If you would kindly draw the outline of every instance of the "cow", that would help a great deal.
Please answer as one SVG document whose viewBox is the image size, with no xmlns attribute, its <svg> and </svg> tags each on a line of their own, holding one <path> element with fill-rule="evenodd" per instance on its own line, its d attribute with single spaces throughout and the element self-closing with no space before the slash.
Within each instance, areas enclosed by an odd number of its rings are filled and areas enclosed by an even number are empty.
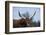
<svg viewBox="0 0 46 35">
<path fill-rule="evenodd" d="M 19 11 L 18 13 L 21 18 L 22 19 L 17 20 L 13 20 L 13 26 L 14 28 L 19 27 L 28 27 L 32 26 L 32 21 L 33 17 L 36 13 L 35 11 L 31 18 L 30 16 L 27 17 L 24 15 L 25 18 L 24 19 L 20 13 Z M 29 17 L 30 17 L 30 18 L 29 19 Z"/>
</svg>

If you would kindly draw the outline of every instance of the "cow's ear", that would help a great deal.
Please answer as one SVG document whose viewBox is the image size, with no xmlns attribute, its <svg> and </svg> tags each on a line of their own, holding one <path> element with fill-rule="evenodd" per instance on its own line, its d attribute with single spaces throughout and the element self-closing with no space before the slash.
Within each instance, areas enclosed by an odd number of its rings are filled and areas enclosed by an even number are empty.
<svg viewBox="0 0 46 35">
<path fill-rule="evenodd" d="M 33 20 L 33 16 L 32 18 L 29 19 L 32 20 Z"/>
</svg>

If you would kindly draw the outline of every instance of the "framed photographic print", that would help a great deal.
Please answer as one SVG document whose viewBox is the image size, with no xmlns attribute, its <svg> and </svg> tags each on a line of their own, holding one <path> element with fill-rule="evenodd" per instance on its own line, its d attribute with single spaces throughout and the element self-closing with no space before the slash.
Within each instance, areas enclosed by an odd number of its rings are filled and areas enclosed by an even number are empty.
<svg viewBox="0 0 46 35">
<path fill-rule="evenodd" d="M 41 3 L 31 2 L 26 2 L 14 1 L 5 1 L 5 33 L 8 34 L 20 33 L 24 33 L 35 32 L 44 32 L 45 30 L 45 3 Z"/>
</svg>

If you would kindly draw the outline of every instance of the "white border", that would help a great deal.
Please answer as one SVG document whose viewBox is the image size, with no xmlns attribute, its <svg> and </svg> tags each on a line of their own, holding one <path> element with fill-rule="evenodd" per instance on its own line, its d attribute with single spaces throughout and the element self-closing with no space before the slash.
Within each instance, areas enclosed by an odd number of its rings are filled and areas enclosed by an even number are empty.
<svg viewBox="0 0 46 35">
<path fill-rule="evenodd" d="M 26 4 L 19 4 L 15 3 L 14 5 L 14 3 L 10 3 L 9 6 L 9 10 L 10 8 L 9 12 L 10 16 L 9 15 L 10 20 L 9 18 L 10 21 L 9 26 L 9 31 L 12 32 L 16 32 L 27 31 L 32 31 L 43 30 L 43 5 L 38 5 Z M 40 23 L 41 21 L 40 27 L 32 27 L 20 28 L 13 28 L 13 19 L 12 14 L 13 16 L 13 11 L 12 7 L 35 7 L 40 8 Z"/>
</svg>

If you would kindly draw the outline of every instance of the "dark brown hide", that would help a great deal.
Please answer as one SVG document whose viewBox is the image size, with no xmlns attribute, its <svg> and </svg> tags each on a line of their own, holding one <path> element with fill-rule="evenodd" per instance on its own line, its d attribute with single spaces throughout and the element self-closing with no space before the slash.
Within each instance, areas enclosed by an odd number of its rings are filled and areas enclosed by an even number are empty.
<svg viewBox="0 0 46 35">
<path fill-rule="evenodd" d="M 14 22 L 13 27 L 26 27 L 27 26 L 26 22 L 27 23 L 25 19 L 22 19 L 18 20 L 14 20 L 13 24 Z"/>
</svg>

